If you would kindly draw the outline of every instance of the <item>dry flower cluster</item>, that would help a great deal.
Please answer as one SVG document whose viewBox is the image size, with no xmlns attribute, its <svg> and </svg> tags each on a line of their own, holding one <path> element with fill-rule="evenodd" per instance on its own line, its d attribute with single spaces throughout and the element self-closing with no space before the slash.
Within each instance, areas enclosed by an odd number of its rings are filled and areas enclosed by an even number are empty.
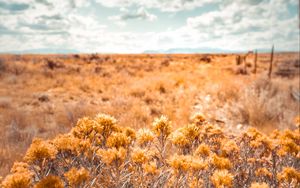
<svg viewBox="0 0 300 188">
<path fill-rule="evenodd" d="M 275 131 L 268 136 L 261 133 L 254 128 L 250 128 L 239 136 L 225 134 L 221 128 L 206 122 L 204 116 L 199 114 L 195 116 L 190 124 L 173 131 L 171 122 L 165 116 L 155 119 L 151 129 L 144 128 L 137 131 L 127 127 L 119 126 L 115 118 L 101 113 L 94 118 L 87 117 L 80 119 L 76 125 L 69 134 L 60 135 L 52 140 L 35 139 L 27 151 L 23 162 L 15 162 L 10 174 L 3 179 L 2 184 L 3 188 L 52 187 L 148 187 L 213 187 L 217 188 L 234 187 L 248 187 L 253 188 L 282 187 L 293 188 L 300 187 L 300 120 L 296 120 L 297 130 Z"/>
</svg>

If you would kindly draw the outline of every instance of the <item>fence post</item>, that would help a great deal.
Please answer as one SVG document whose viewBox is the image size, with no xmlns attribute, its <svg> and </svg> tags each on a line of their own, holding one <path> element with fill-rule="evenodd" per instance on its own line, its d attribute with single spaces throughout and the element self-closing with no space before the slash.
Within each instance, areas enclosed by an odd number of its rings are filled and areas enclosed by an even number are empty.
<svg viewBox="0 0 300 188">
<path fill-rule="evenodd" d="M 236 57 L 236 65 L 240 65 L 241 63 L 241 57 L 242 56 L 238 55 Z"/>
<path fill-rule="evenodd" d="M 274 45 L 272 45 L 272 49 L 271 54 L 270 63 L 268 75 L 269 79 L 271 79 L 272 69 L 273 63 L 274 49 Z"/>
<path fill-rule="evenodd" d="M 257 68 L 257 50 L 255 50 L 254 64 L 254 74 L 256 74 Z"/>
<path fill-rule="evenodd" d="M 246 59 L 248 54 L 244 55 L 243 57 L 244 71 L 245 74 L 247 74 L 247 66 Z"/>
</svg>

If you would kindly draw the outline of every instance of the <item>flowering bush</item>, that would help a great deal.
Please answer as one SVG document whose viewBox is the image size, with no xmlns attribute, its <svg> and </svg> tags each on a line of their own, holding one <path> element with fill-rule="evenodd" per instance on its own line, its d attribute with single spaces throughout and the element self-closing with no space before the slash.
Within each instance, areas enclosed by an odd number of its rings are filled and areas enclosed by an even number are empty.
<svg viewBox="0 0 300 188">
<path fill-rule="evenodd" d="M 136 131 L 130 128 L 119 126 L 115 118 L 101 113 L 94 118 L 81 118 L 68 134 L 58 136 L 52 140 L 35 139 L 27 151 L 23 162 L 15 162 L 10 174 L 2 180 L 2 187 L 7 188 L 48 187 L 212 187 L 216 188 L 235 187 L 300 187 L 300 134 L 299 129 L 282 131 L 275 131 L 268 136 L 261 133 L 254 128 L 250 128 L 241 135 L 232 135 L 224 133 L 220 127 L 209 124 L 202 115 L 196 115 L 191 123 L 176 130 L 172 130 L 172 124 L 167 117 L 163 116 L 154 120 L 152 130 L 144 128 Z"/>
</svg>

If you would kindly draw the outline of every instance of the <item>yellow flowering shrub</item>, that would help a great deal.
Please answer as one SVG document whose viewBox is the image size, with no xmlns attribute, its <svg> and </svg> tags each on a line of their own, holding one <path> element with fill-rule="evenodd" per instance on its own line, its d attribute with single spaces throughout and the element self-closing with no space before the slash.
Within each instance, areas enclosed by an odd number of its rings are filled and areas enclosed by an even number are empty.
<svg viewBox="0 0 300 188">
<path fill-rule="evenodd" d="M 228 140 L 224 142 L 223 141 L 221 146 L 222 156 L 225 157 L 236 157 L 239 153 L 239 148 L 234 140 Z"/>
<path fill-rule="evenodd" d="M 47 141 L 45 141 L 41 139 L 34 139 L 31 145 L 27 151 L 25 155 L 24 160 L 30 164 L 32 163 L 39 162 L 40 162 L 46 159 L 54 159 L 56 155 L 57 151 L 57 150 L 54 145 L 51 144 Z"/>
<path fill-rule="evenodd" d="M 255 171 L 255 175 L 259 177 L 263 177 L 272 178 L 272 174 L 267 168 L 263 167 L 264 168 L 259 168 Z"/>
<path fill-rule="evenodd" d="M 98 114 L 94 118 L 86 117 L 79 120 L 69 133 L 60 135 L 51 140 L 34 139 L 24 156 L 23 161 L 14 163 L 10 174 L 3 178 L 0 186 L 5 188 L 58 187 L 179 187 L 209 187 L 216 188 L 235 187 L 248 187 L 253 188 L 260 187 L 264 188 L 271 187 L 300 187 L 300 134 L 299 129 L 282 131 L 277 130 L 268 135 L 263 134 L 254 128 L 250 128 L 241 134 L 233 135 L 227 132 L 225 133 L 221 127 L 208 123 L 203 115 L 197 114 L 193 117 L 191 123 L 172 131 L 172 123 L 165 115 L 154 120 L 151 129 L 144 128 L 137 130 L 119 125 L 114 117 L 103 114 Z"/>
<path fill-rule="evenodd" d="M 51 175 L 44 177 L 43 179 L 34 186 L 34 188 L 63 188 L 65 187 L 63 182 L 60 177 Z"/>
<path fill-rule="evenodd" d="M 254 182 L 256 183 L 252 183 L 250 187 L 251 188 L 269 188 L 269 185 L 265 183 L 260 183 Z"/>
<path fill-rule="evenodd" d="M 160 118 L 156 118 L 153 123 L 153 131 L 157 137 L 161 137 L 165 139 L 167 137 L 171 134 L 171 123 L 166 116 L 161 116 Z"/>
<path fill-rule="evenodd" d="M 154 136 L 153 132 L 148 129 L 143 128 L 143 129 L 138 130 L 137 135 L 137 143 L 141 146 L 146 146 L 150 144 L 154 140 Z"/>
<path fill-rule="evenodd" d="M 184 148 L 189 146 L 190 145 L 190 141 L 186 136 L 185 134 L 180 131 L 177 131 L 173 133 L 171 139 L 172 143 L 179 148 L 184 149 Z"/>
<path fill-rule="evenodd" d="M 11 168 L 11 173 L 30 173 L 29 168 L 29 164 L 22 162 L 15 162 L 13 165 L 12 170 Z"/>
<path fill-rule="evenodd" d="M 228 169 L 228 171 L 231 167 L 232 166 L 230 160 L 226 158 L 222 157 L 220 157 L 215 154 L 215 155 L 212 156 L 211 161 L 212 164 L 215 168 L 220 169 Z"/>
<path fill-rule="evenodd" d="M 233 183 L 233 175 L 228 172 L 227 170 L 219 170 L 215 171 L 211 177 L 211 180 L 213 184 L 216 188 L 231 187 L 232 187 Z"/>
<path fill-rule="evenodd" d="M 67 135 L 58 135 L 52 142 L 55 146 L 59 152 L 67 152 L 76 153 L 79 142 L 80 144 L 80 139 L 76 138 L 69 134 L 65 134 Z"/>
<path fill-rule="evenodd" d="M 198 157 L 193 157 L 191 161 L 190 162 L 190 170 L 197 172 L 198 171 L 203 170 L 207 170 L 208 166 L 208 162 L 202 159 L 196 158 Z"/>
<path fill-rule="evenodd" d="M 155 162 L 149 162 L 151 163 L 147 163 L 143 164 L 143 170 L 145 171 L 146 175 L 148 174 L 155 175 L 159 173 L 159 169 L 157 169 L 157 166 Z"/>
<path fill-rule="evenodd" d="M 112 132 L 120 131 L 119 127 L 117 125 L 117 121 L 114 117 L 104 114 L 99 114 L 95 117 L 94 121 L 95 120 L 98 126 L 97 125 L 97 129 L 101 130 L 99 132 L 101 131 L 104 136 L 104 137 L 108 137 Z"/>
<path fill-rule="evenodd" d="M 120 164 L 119 165 L 124 162 L 126 155 L 126 150 L 123 148 L 115 149 L 117 148 L 110 148 L 112 149 L 103 150 L 105 149 L 98 150 L 97 154 L 99 155 L 102 161 L 108 165 L 111 165 L 112 163 L 116 164 Z"/>
<path fill-rule="evenodd" d="M 178 172 L 187 171 L 190 169 L 190 164 L 191 166 L 190 160 L 191 162 L 191 156 L 183 155 L 175 155 L 170 159 L 168 160 L 168 164 L 172 167 L 174 171 L 178 173 Z"/>
<path fill-rule="evenodd" d="M 78 121 L 76 125 L 71 131 L 71 132 L 75 137 L 82 138 L 89 138 L 93 136 L 94 136 L 95 133 L 94 130 L 98 130 L 96 131 L 100 133 L 102 132 L 102 127 L 99 125 L 98 125 L 96 121 L 91 118 L 87 117 L 85 117 L 79 120 Z"/>
<path fill-rule="evenodd" d="M 70 186 L 74 187 L 78 187 L 84 184 L 89 178 L 89 171 L 88 171 L 82 167 L 81 169 L 77 169 L 73 167 L 67 172 L 64 175 L 67 179 Z"/>
<path fill-rule="evenodd" d="M 300 171 L 295 169 L 296 168 L 290 167 L 284 167 L 282 171 L 282 172 L 279 173 L 277 177 L 281 185 L 288 185 L 288 187 L 299 187 L 300 185 Z"/>
<path fill-rule="evenodd" d="M 211 153 L 210 148 L 209 146 L 205 144 L 201 144 L 201 146 L 200 144 L 196 150 L 195 149 L 195 154 L 200 156 L 203 157 L 208 157 L 210 154 Z"/>
<path fill-rule="evenodd" d="M 107 138 L 106 145 L 108 147 L 112 147 L 119 148 L 121 147 L 126 148 L 130 143 L 130 137 L 129 137 L 123 133 L 115 132 L 117 133 L 113 133 Z"/>
<path fill-rule="evenodd" d="M 135 141 L 136 137 L 136 133 L 134 129 L 128 127 L 127 126 L 123 132 L 129 139 L 130 141 L 131 142 Z"/>
<path fill-rule="evenodd" d="M 31 187 L 32 177 L 31 173 L 18 173 L 18 172 L 7 176 L 2 183 L 3 188 L 27 188 Z"/>
<path fill-rule="evenodd" d="M 192 122 L 199 126 L 205 124 L 206 120 L 204 115 L 200 113 L 198 113 L 194 114 L 191 118 Z"/>
<path fill-rule="evenodd" d="M 146 161 L 147 163 L 150 157 L 147 153 L 147 151 L 137 148 L 136 148 L 132 151 L 131 158 L 132 162 L 136 164 L 141 164 L 141 165 L 146 163 Z"/>
</svg>

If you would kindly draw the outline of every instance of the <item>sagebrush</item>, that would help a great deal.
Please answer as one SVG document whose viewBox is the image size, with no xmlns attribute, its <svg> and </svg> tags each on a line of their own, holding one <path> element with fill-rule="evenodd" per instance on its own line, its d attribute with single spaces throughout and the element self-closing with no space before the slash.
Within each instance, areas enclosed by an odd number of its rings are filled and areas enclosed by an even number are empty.
<svg viewBox="0 0 300 188">
<path fill-rule="evenodd" d="M 225 134 L 220 127 L 208 123 L 203 115 L 199 114 L 194 116 L 191 123 L 176 130 L 172 130 L 172 124 L 167 117 L 163 116 L 154 120 L 151 130 L 144 128 L 137 131 L 131 128 L 120 126 L 115 118 L 104 114 L 98 114 L 95 118 L 85 117 L 79 120 L 68 134 L 60 135 L 51 140 L 34 139 L 26 153 L 22 162 L 15 162 L 9 175 L 4 178 L 1 185 L 5 188 L 48 187 L 175 187 L 213 187 L 217 188 L 230 187 L 300 187 L 300 117 L 296 121 L 296 130 L 276 131 L 267 136 L 252 128 L 239 135 Z"/>
</svg>

